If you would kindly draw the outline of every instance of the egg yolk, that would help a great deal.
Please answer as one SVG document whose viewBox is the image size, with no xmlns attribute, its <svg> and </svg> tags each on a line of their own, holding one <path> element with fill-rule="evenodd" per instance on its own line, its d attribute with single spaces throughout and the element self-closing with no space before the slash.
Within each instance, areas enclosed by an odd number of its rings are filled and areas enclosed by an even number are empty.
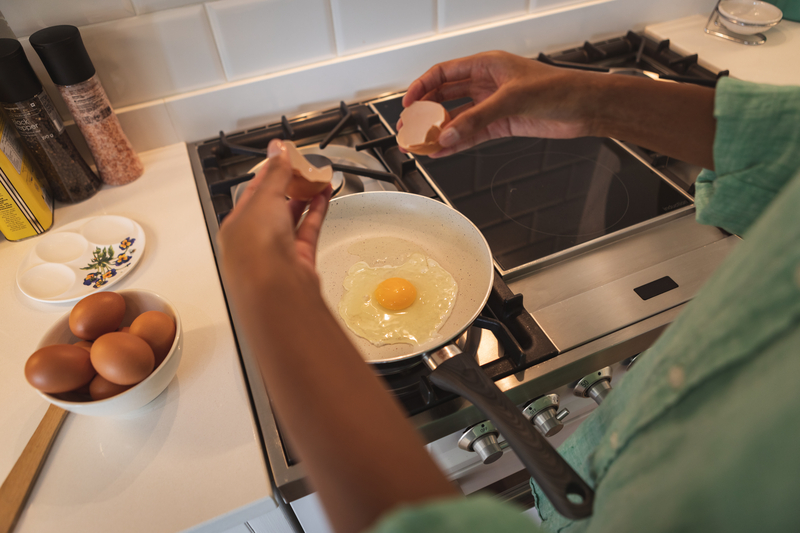
<svg viewBox="0 0 800 533">
<path fill-rule="evenodd" d="M 417 294 L 415 286 L 410 282 L 403 278 L 396 277 L 384 280 L 380 283 L 375 291 L 374 295 L 379 304 L 387 309 L 394 310 L 402 310 L 412 305 L 416 298 Z"/>
</svg>

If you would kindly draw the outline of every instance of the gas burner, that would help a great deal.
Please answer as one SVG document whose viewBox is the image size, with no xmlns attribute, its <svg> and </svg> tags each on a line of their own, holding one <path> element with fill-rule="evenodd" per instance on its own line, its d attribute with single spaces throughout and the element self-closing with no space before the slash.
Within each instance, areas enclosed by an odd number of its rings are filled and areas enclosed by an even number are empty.
<svg viewBox="0 0 800 533">
<path fill-rule="evenodd" d="M 385 172 L 382 164 L 372 156 L 364 152 L 360 152 L 348 146 L 334 144 L 330 144 L 323 148 L 318 145 L 309 145 L 297 148 L 303 156 L 314 155 L 323 156 L 333 164 L 334 170 L 332 180 L 333 196 L 337 197 L 362 192 L 368 189 L 376 191 L 376 179 L 368 176 L 381 176 L 383 181 L 388 181 L 396 179 L 395 175 Z M 232 200 L 234 206 L 247 185 L 248 180 L 236 184 L 231 191 Z M 248 175 L 254 176 L 266 160 L 260 162 L 248 171 Z M 336 168 L 344 167 L 350 172 L 342 172 Z"/>
</svg>

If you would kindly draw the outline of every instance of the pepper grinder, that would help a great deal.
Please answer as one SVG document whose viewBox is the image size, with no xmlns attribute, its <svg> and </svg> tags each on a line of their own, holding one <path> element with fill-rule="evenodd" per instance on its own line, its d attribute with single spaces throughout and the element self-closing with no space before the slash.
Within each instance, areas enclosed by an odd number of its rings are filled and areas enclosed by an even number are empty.
<svg viewBox="0 0 800 533">
<path fill-rule="evenodd" d="M 29 63 L 21 45 L 17 39 L 1 38 L 0 43 L 0 105 L 5 111 L 41 169 L 56 200 L 68 203 L 78 202 L 94 195 L 102 184 L 80 155 L 68 135 L 59 115 Z"/>
<path fill-rule="evenodd" d="M 99 176 L 104 183 L 111 185 L 122 185 L 133 181 L 143 174 L 144 167 L 123 130 L 86 50 L 77 26 L 61 25 L 38 30 L 29 37 L 30 44 L 37 53 L 61 95 L 86 141 L 96 163 Z"/>
</svg>

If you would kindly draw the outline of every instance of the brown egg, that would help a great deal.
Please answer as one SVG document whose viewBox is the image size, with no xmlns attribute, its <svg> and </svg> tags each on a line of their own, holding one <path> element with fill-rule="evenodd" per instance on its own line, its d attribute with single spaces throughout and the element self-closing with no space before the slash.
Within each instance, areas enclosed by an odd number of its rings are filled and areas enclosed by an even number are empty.
<svg viewBox="0 0 800 533">
<path fill-rule="evenodd" d="M 138 337 L 129 333 L 119 332 L 111 332 L 101 336 L 93 343 L 91 351 L 91 362 L 97 372 L 107 380 L 118 385 L 133 385 L 145 379 L 154 369 L 154 356 L 153 351 L 145 341 Z"/>
<path fill-rule="evenodd" d="M 417 101 L 412 104 L 401 113 L 402 126 L 396 137 L 397 144 L 406 151 L 419 155 L 427 155 L 437 152 L 442 149 L 438 142 L 439 135 L 446 124 L 450 121 L 450 117 L 446 109 L 440 103 L 429 101 Z"/>
<path fill-rule="evenodd" d="M 136 317 L 130 327 L 130 333 L 139 337 L 146 341 L 154 352 L 156 369 L 161 364 L 171 349 L 175 337 L 176 327 L 174 320 L 168 314 L 158 311 L 148 311 Z"/>
<path fill-rule="evenodd" d="M 89 393 L 92 400 L 96 401 L 108 398 L 114 396 L 131 388 L 133 385 L 118 385 L 107 380 L 98 374 L 91 382 L 89 385 Z"/>
<path fill-rule="evenodd" d="M 283 141 L 284 150 L 288 152 L 293 172 L 293 176 L 287 188 L 286 195 L 293 199 L 302 200 L 309 200 L 324 190 L 332 180 L 333 172 L 331 165 L 318 168 L 308 162 L 291 141 Z"/>
<path fill-rule="evenodd" d="M 92 342 L 83 340 L 72 344 L 75 346 L 78 346 L 84 348 L 88 351 L 92 350 L 91 349 Z"/>
<path fill-rule="evenodd" d="M 126 308 L 125 300 L 121 295 L 111 292 L 100 292 L 88 296 L 79 301 L 73 308 L 69 316 L 69 326 L 72 333 L 79 338 L 85 340 L 94 340 L 106 333 L 113 332 L 120 327 Z"/>
<path fill-rule="evenodd" d="M 34 388 L 46 393 L 59 393 L 71 391 L 79 388 L 91 381 L 96 373 L 90 361 L 89 353 L 85 348 L 67 344 L 59 344 L 45 347 L 38 350 L 31 355 L 25 364 L 25 377 Z"/>
<path fill-rule="evenodd" d="M 120 327 L 118 331 L 123 332 L 130 332 L 130 328 L 129 326 Z"/>
</svg>

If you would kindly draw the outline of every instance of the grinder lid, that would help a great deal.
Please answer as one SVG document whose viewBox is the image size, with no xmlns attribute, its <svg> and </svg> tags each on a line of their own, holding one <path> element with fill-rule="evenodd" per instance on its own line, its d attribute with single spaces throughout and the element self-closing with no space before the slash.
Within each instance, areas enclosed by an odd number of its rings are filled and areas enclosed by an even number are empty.
<svg viewBox="0 0 800 533">
<path fill-rule="evenodd" d="M 84 81 L 95 75 L 95 68 L 86 50 L 79 31 L 77 27 L 68 25 L 59 25 L 40 30 L 32 34 L 29 38 L 30 44 L 37 53 L 54 83 L 58 85 L 73 85 Z"/>
</svg>

